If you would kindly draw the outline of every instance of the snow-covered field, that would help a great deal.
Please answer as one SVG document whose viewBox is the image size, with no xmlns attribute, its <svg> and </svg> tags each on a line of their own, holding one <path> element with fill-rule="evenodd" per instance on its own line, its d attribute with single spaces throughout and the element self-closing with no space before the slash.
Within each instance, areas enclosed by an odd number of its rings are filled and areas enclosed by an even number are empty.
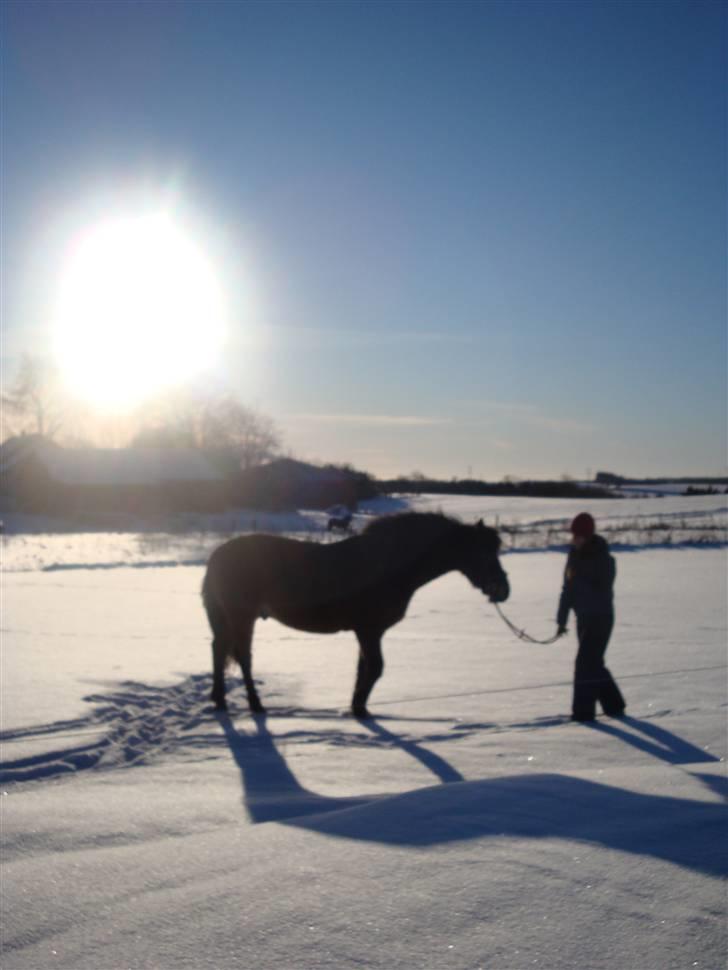
<svg viewBox="0 0 728 970">
<path fill-rule="evenodd" d="M 226 538 L 244 532 L 271 531 L 322 541 L 334 541 L 339 537 L 326 532 L 329 517 L 326 512 L 308 511 L 278 514 L 240 510 L 217 514 L 181 514 L 138 521 L 128 516 L 119 518 L 107 528 L 83 529 L 77 521 L 13 514 L 4 516 L 3 571 L 65 570 L 79 567 L 101 569 L 125 566 L 146 567 L 205 564 L 210 552 Z M 728 544 L 728 495 L 684 497 L 667 494 L 661 498 L 647 497 L 597 500 L 590 503 L 568 499 L 542 499 L 430 495 L 382 497 L 360 505 L 352 526 L 359 531 L 374 516 L 407 510 L 442 511 L 470 523 L 480 518 L 500 529 L 505 549 L 523 551 L 564 548 L 568 540 L 567 525 L 579 511 L 588 510 L 596 517 L 601 531 L 615 547 L 706 546 Z"/>
<path fill-rule="evenodd" d="M 198 522 L 186 533 L 13 534 L 4 536 L 2 671 L 2 970 L 175 968 L 457 970 L 725 968 L 728 955 L 726 929 L 726 546 L 637 545 L 618 552 L 617 625 L 607 660 L 628 701 L 628 718 L 579 725 L 568 722 L 574 635 L 549 647 L 524 644 L 510 635 L 490 604 L 458 575 L 447 576 L 417 593 L 407 618 L 385 638 L 386 669 L 370 700 L 375 719 L 366 725 L 341 716 L 351 694 L 355 664 L 354 637 L 302 635 L 269 621 L 257 623 L 255 661 L 268 718 L 250 718 L 236 677 L 229 718 L 209 711 L 209 637 L 199 599 L 203 558 L 227 528 L 208 535 Z M 536 551 L 503 555 L 513 589 L 505 613 L 538 638 L 552 634 L 564 552 Z M 416 505 L 530 527 L 537 536 L 581 510 L 575 503 L 437 498 Z M 725 496 L 657 499 L 660 514 L 725 522 Z M 655 515 L 656 499 L 593 504 L 601 524 Z"/>
</svg>

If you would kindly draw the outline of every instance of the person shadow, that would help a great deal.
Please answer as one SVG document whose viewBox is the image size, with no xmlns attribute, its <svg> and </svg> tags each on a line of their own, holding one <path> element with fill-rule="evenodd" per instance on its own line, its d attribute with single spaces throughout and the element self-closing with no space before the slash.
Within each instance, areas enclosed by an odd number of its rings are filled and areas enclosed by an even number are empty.
<svg viewBox="0 0 728 970">
<path fill-rule="evenodd" d="M 618 719 L 608 721 L 598 720 L 587 723 L 590 728 L 599 732 L 616 738 L 647 754 L 672 765 L 679 765 L 697 763 L 720 762 L 719 758 L 663 728 L 628 715 L 624 715 Z"/>
</svg>

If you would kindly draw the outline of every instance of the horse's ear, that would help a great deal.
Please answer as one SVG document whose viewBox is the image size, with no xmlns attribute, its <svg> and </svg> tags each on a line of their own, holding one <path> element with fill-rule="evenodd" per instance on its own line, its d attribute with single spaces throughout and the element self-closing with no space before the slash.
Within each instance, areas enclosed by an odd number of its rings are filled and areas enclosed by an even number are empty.
<svg viewBox="0 0 728 970">
<path fill-rule="evenodd" d="M 476 528 L 480 530 L 484 530 L 485 528 L 484 522 L 482 518 L 481 517 L 476 524 Z"/>
</svg>

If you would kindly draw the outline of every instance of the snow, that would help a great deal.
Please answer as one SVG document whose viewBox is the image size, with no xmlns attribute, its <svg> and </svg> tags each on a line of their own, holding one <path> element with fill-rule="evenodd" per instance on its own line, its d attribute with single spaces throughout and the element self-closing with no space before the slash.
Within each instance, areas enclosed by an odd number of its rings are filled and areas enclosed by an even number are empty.
<svg viewBox="0 0 728 970">
<path fill-rule="evenodd" d="M 191 536 L 155 534 L 159 548 L 145 550 L 128 534 L 6 535 L 2 653 L 2 965 L 5 970 L 312 968 L 507 970 L 723 968 L 726 962 L 726 634 L 726 547 L 636 547 L 618 553 L 617 625 L 607 660 L 628 701 L 628 718 L 581 726 L 568 721 L 574 634 L 547 648 L 519 642 L 508 632 L 490 604 L 459 575 L 446 576 L 417 593 L 406 619 L 385 637 L 385 672 L 369 702 L 376 719 L 364 725 L 343 715 L 353 686 L 355 649 L 352 635 L 327 637 L 297 633 L 269 620 L 256 625 L 255 671 L 269 716 L 251 718 L 238 677 L 230 675 L 230 716 L 215 716 L 209 708 L 209 635 L 198 596 L 204 566 L 194 563 Z M 505 613 L 537 638 L 551 635 L 564 558 L 561 551 L 504 554 L 513 592 Z M 566 520 L 580 507 L 560 501 L 501 506 L 498 499 L 448 499 L 445 511 L 530 524 Z M 659 500 L 677 515 L 723 515 L 717 497 Z M 197 553 L 221 536 L 196 533 Z M 594 506 L 601 521 L 611 514 L 603 504 Z"/>
<path fill-rule="evenodd" d="M 89 531 L 72 519 L 62 520 L 16 513 L 5 516 L 2 555 L 4 572 L 84 568 L 153 567 L 204 564 L 214 548 L 232 535 L 244 532 L 272 531 L 324 541 L 341 538 L 327 534 L 329 515 L 326 511 L 301 510 L 283 514 L 241 509 L 212 514 L 182 513 L 153 517 L 119 516 L 105 528 Z M 686 545 L 725 545 L 728 540 L 728 499 L 723 495 L 706 496 L 596 500 L 586 503 L 570 499 L 546 499 L 421 495 L 382 497 L 360 504 L 352 526 L 361 530 L 372 517 L 407 510 L 440 511 L 471 523 L 480 518 L 500 529 L 505 548 L 522 550 L 566 548 L 568 523 L 580 510 L 593 513 L 601 530 L 616 548 Z"/>
</svg>

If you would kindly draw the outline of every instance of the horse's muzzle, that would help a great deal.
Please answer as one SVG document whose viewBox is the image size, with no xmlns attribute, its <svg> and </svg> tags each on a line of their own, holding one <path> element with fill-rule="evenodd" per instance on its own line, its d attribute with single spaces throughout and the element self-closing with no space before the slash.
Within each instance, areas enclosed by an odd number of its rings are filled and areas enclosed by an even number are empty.
<svg viewBox="0 0 728 970">
<path fill-rule="evenodd" d="M 498 603 L 506 601 L 510 594 L 510 589 L 507 577 L 487 585 L 483 591 L 489 598 L 491 602 Z"/>
</svg>

